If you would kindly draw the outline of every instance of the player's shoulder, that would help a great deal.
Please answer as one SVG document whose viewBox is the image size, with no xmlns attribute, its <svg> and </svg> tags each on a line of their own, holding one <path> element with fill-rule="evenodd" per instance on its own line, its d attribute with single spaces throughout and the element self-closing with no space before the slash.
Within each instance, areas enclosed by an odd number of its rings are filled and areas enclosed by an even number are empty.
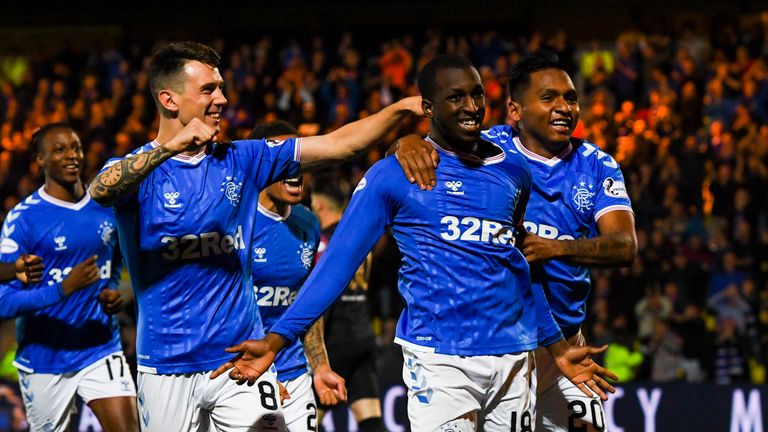
<svg viewBox="0 0 768 432">
<path fill-rule="evenodd" d="M 512 139 L 515 135 L 515 131 L 510 125 L 495 125 L 486 130 L 482 131 L 481 134 L 482 138 L 495 143 L 502 146 L 507 145 L 511 145 Z"/>
<path fill-rule="evenodd" d="M 598 146 L 582 138 L 571 138 L 571 147 L 572 145 L 571 157 L 572 163 L 576 163 L 585 167 L 588 167 L 595 171 L 601 171 L 607 168 L 613 170 L 621 169 L 618 162 L 609 154 L 600 149 Z"/>
<path fill-rule="evenodd" d="M 364 177 L 369 182 L 375 179 L 386 179 L 388 184 L 399 180 L 407 182 L 404 174 L 396 156 L 392 155 L 384 158 L 376 162 L 369 168 Z"/>
<path fill-rule="evenodd" d="M 371 166 L 355 187 L 352 193 L 353 198 L 361 193 L 368 195 L 372 193 L 382 196 L 387 195 L 391 195 L 394 191 L 403 190 L 410 184 L 407 180 L 395 156 L 392 155 L 378 161 Z"/>
<path fill-rule="evenodd" d="M 297 204 L 292 206 L 291 207 L 291 218 L 303 229 L 308 232 L 312 232 L 317 231 L 319 234 L 319 221 L 309 208 L 302 204 Z"/>
<path fill-rule="evenodd" d="M 300 141 L 300 138 L 289 138 L 284 140 L 270 139 L 252 139 L 238 140 L 230 142 L 217 143 L 213 145 L 212 152 L 214 156 L 219 152 L 236 152 L 245 150 L 251 152 L 257 151 L 262 151 L 270 149 L 277 149 L 290 144 Z"/>
<path fill-rule="evenodd" d="M 6 216 L 5 220 L 11 223 L 21 218 L 27 218 L 43 210 L 44 212 L 45 202 L 40 196 L 39 191 L 36 191 L 22 200 L 11 209 Z"/>
<path fill-rule="evenodd" d="M 104 167 L 104 168 L 108 168 L 113 165 L 124 159 L 132 158 L 138 155 L 149 151 L 157 147 L 159 144 L 154 141 L 152 141 L 138 147 L 129 153 L 124 156 L 112 157 L 108 159 Z"/>
</svg>

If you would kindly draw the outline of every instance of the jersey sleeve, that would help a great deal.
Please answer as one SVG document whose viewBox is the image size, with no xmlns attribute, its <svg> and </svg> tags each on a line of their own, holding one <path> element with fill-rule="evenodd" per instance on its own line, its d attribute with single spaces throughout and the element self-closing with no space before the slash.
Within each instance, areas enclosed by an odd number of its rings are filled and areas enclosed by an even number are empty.
<svg viewBox="0 0 768 432">
<path fill-rule="evenodd" d="M 263 188 L 279 180 L 296 176 L 300 173 L 300 154 L 301 138 L 293 138 L 283 141 L 270 139 L 235 141 L 233 145 L 241 147 L 249 159 L 243 162 L 246 170 L 259 189 Z"/>
<path fill-rule="evenodd" d="M 0 284 L 0 319 L 8 319 L 17 317 L 22 314 L 47 307 L 65 299 L 64 291 L 60 283 L 49 285 L 39 284 L 28 286 L 17 280 L 13 280 Z M 21 216 L 17 209 L 8 213 L 2 228 L 2 237 L 0 241 L 0 262 L 7 263 L 14 263 L 19 256 L 28 253 L 34 253 L 30 248 L 28 237 L 32 233 L 30 228 Z"/>
<path fill-rule="evenodd" d="M 350 203 L 323 255 L 303 286 L 294 302 L 269 331 L 278 334 L 291 344 L 311 326 L 344 290 L 369 252 L 392 221 L 397 208 L 396 200 L 392 196 L 387 174 L 381 168 L 385 165 L 380 162 L 372 167 L 356 188 Z M 387 164 L 390 168 L 395 165 Z"/>
<path fill-rule="evenodd" d="M 600 187 L 595 200 L 595 213 L 594 220 L 596 221 L 605 214 L 617 210 L 622 210 L 632 212 L 631 202 L 626 187 L 623 175 L 617 162 L 611 156 L 607 155 L 599 161 Z"/>
</svg>

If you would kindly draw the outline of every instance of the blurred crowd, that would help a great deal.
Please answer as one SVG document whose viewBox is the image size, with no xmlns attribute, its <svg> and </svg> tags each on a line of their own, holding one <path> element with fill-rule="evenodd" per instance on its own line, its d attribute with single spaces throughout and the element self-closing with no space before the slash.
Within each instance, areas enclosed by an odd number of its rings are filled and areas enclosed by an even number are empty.
<svg viewBox="0 0 768 432">
<path fill-rule="evenodd" d="M 280 119 L 293 123 L 304 136 L 323 133 L 375 112 L 404 96 L 418 94 L 414 79 L 419 68 L 436 55 L 447 52 L 467 56 L 477 65 L 486 89 L 488 126 L 505 122 L 505 78 L 511 66 L 523 56 L 544 46 L 557 52 L 580 92 L 581 120 L 575 135 L 588 139 L 616 158 L 622 167 L 636 215 L 639 255 L 632 268 L 594 271 L 592 297 L 583 331 L 592 344 L 610 344 L 603 360 L 626 380 L 674 381 L 678 380 L 735 383 L 763 383 L 768 350 L 768 49 L 768 13 L 709 23 L 694 20 L 663 31 L 628 29 L 613 40 L 571 41 L 565 31 L 508 36 L 500 29 L 454 36 L 435 29 L 359 42 L 357 34 L 319 35 L 303 40 L 265 36 L 250 41 L 204 40 L 221 53 L 228 100 L 219 141 L 244 138 L 257 122 Z M 98 46 L 65 45 L 33 51 L 13 49 L 0 53 L 0 187 L 2 215 L 41 185 L 42 177 L 29 144 L 31 133 L 47 122 L 68 121 L 79 132 L 85 147 L 85 181 L 90 181 L 109 157 L 122 155 L 153 139 L 158 115 L 148 91 L 146 61 L 155 46 L 129 42 Z M 386 237 L 377 246 L 370 300 L 376 328 L 383 343 L 391 343 L 393 322 L 401 307 L 396 289 L 397 251 Z M 338 173 L 353 186 L 399 134 L 427 132 L 428 122 L 415 118 L 362 159 L 339 167 Z M 8 322 L 0 324 L 0 375 L 12 381 L 15 374 L 8 360 L 13 351 L 13 327 Z"/>
</svg>

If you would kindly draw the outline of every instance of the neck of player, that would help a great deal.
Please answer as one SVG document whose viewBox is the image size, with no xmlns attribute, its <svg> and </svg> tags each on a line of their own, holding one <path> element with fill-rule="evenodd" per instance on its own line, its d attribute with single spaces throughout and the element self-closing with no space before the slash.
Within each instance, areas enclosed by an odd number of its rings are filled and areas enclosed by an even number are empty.
<svg viewBox="0 0 768 432">
<path fill-rule="evenodd" d="M 497 155 L 501 151 L 498 147 L 482 139 L 478 136 L 476 140 L 470 141 L 458 140 L 449 140 L 443 137 L 438 128 L 432 128 L 428 134 L 431 139 L 439 146 L 443 149 L 448 151 L 470 155 L 483 159 Z"/>
<path fill-rule="evenodd" d="M 266 189 L 260 192 L 258 201 L 260 205 L 269 211 L 278 215 L 284 218 L 288 217 L 288 213 L 290 206 L 288 203 L 273 199 L 268 195 Z"/>
<path fill-rule="evenodd" d="M 521 128 L 519 137 L 522 145 L 528 150 L 536 154 L 545 158 L 550 159 L 561 154 L 567 147 L 570 143 L 570 139 L 562 142 L 554 142 L 541 139 L 534 134 L 529 132 Z"/>
<path fill-rule="evenodd" d="M 47 194 L 57 199 L 68 202 L 76 203 L 83 199 L 86 193 L 85 185 L 79 180 L 73 183 L 61 183 L 47 177 L 45 182 L 44 189 Z"/>
</svg>

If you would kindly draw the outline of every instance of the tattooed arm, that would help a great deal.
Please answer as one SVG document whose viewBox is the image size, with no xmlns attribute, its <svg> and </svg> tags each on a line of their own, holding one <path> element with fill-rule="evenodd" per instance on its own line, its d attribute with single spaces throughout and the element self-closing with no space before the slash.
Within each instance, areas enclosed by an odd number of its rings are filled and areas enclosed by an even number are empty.
<svg viewBox="0 0 768 432">
<path fill-rule="evenodd" d="M 169 158 L 186 151 L 195 151 L 212 140 L 216 133 L 215 129 L 207 125 L 195 117 L 172 139 L 147 152 L 124 158 L 106 169 L 97 176 L 89 186 L 89 193 L 94 200 L 104 206 L 112 206 L 122 198 L 134 192 L 138 186 L 152 171 Z"/>
<path fill-rule="evenodd" d="M 314 375 L 313 380 L 316 392 L 320 398 L 320 402 L 325 405 L 333 405 L 346 400 L 346 395 L 345 380 L 340 376 L 331 370 L 327 353 L 324 341 L 324 320 L 321 316 L 309 329 L 303 339 L 305 354 L 307 358 Z"/>
<path fill-rule="evenodd" d="M 546 239 L 526 232 L 520 247 L 529 263 L 540 263 L 555 259 L 561 260 L 573 264 L 594 267 L 629 266 L 634 262 L 637 251 L 634 216 L 631 212 L 622 210 L 606 213 L 597 222 L 599 235 L 595 238 L 571 240 L 562 240 Z"/>
<path fill-rule="evenodd" d="M 324 318 L 321 317 L 309 328 L 302 341 L 304 345 L 304 350 L 310 367 L 314 370 L 319 366 L 324 365 L 328 365 L 329 361 L 324 341 Z"/>
</svg>

